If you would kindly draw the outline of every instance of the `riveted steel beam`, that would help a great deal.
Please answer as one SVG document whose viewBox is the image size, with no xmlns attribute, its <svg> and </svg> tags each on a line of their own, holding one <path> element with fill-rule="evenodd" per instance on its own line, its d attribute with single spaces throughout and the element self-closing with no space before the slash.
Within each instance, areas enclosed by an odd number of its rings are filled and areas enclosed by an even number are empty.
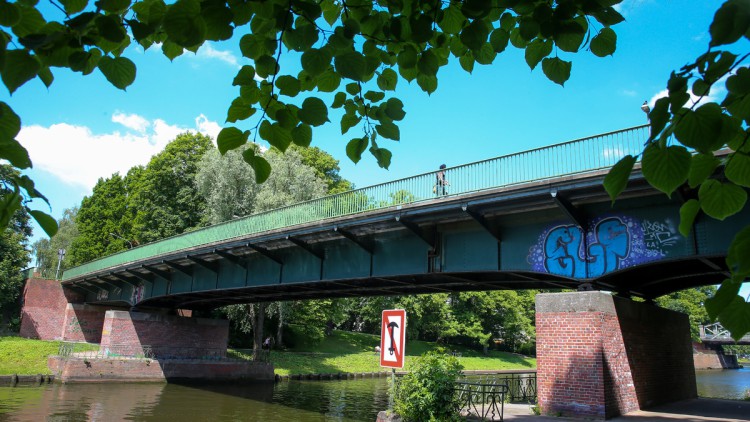
<svg viewBox="0 0 750 422">
<path fill-rule="evenodd" d="M 584 230 L 587 226 L 587 219 L 583 212 L 574 206 L 556 190 L 551 190 L 550 195 L 553 201 L 569 219 L 575 223 Z"/>
<path fill-rule="evenodd" d="M 403 218 L 403 217 L 400 213 L 394 217 L 395 221 L 402 225 L 405 228 L 417 236 L 423 241 L 432 249 L 434 250 L 436 246 L 436 242 L 435 238 L 434 233 L 430 233 L 424 230 L 418 225 Z"/>
<path fill-rule="evenodd" d="M 219 270 L 219 264 L 216 262 L 211 262 L 200 258 L 189 256 L 188 255 L 187 259 L 202 267 L 207 269 L 215 273 L 216 274 L 218 274 Z"/>
<path fill-rule="evenodd" d="M 364 241 L 352 233 L 338 226 L 334 226 L 333 231 L 352 242 L 370 255 L 374 255 L 374 246 L 369 242 Z"/>
<path fill-rule="evenodd" d="M 192 268 L 183 266 L 166 260 L 162 260 L 162 263 L 173 269 L 186 275 L 192 277 L 193 275 Z"/>
<path fill-rule="evenodd" d="M 467 204 L 462 204 L 461 209 L 470 217 L 475 221 L 499 242 L 502 241 L 502 238 L 499 231 L 495 229 L 493 229 L 485 217 L 480 213 L 471 209 Z"/>
<path fill-rule="evenodd" d="M 171 282 L 171 273 L 168 271 L 161 270 L 155 267 L 146 265 L 142 265 L 141 268 L 142 268 L 169 282 Z"/>
<path fill-rule="evenodd" d="M 249 243 L 248 242 L 247 247 L 282 266 L 284 265 L 283 261 L 275 254 L 267 249 L 260 246 Z"/>
<path fill-rule="evenodd" d="M 213 253 L 232 263 L 241 268 L 245 269 L 244 262 L 243 258 L 241 258 L 229 252 L 216 249 L 213 249 Z"/>
<path fill-rule="evenodd" d="M 325 255 L 323 252 L 319 251 L 310 244 L 300 239 L 293 236 L 286 236 L 286 240 L 290 242 L 303 249 L 317 258 L 322 261 L 325 259 Z"/>
</svg>

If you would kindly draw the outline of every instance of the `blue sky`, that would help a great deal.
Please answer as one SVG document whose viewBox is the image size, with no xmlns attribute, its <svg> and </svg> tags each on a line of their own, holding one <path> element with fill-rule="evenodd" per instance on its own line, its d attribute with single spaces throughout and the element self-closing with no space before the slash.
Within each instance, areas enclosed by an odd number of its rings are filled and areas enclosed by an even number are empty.
<svg viewBox="0 0 750 422">
<path fill-rule="evenodd" d="M 572 76 L 563 88 L 547 80 L 539 67 L 531 72 L 523 58 L 523 52 L 511 46 L 489 66 L 476 66 L 472 75 L 465 73 L 455 61 L 439 71 L 439 89 L 430 96 L 400 79 L 395 95 L 404 102 L 407 115 L 401 123 L 401 142 L 382 140 L 379 145 L 390 149 L 395 154 L 390 170 L 380 169 L 368 154 L 355 166 L 345 155 L 346 142 L 361 133 L 357 127 L 342 137 L 338 123 L 338 114 L 331 114 L 332 124 L 315 130 L 313 145 L 323 148 L 341 162 L 341 175 L 361 187 L 434 170 L 441 162 L 451 166 L 647 123 L 640 106 L 644 100 L 652 101 L 664 92 L 669 74 L 706 51 L 709 39 L 708 26 L 721 1 L 696 0 L 625 0 L 618 8 L 627 20 L 615 27 L 618 37 L 617 51 L 612 57 L 598 58 L 588 51 L 560 56 L 573 62 Z M 241 57 L 236 39 L 227 43 L 208 43 L 197 54 L 187 53 L 171 62 L 157 50 L 131 46 L 125 54 L 138 65 L 137 81 L 124 92 L 111 86 L 98 71 L 86 77 L 60 69 L 53 70 L 55 80 L 49 91 L 39 80 L 30 81 L 10 97 L 6 89 L 0 89 L 0 101 L 6 101 L 21 116 L 23 127 L 19 139 L 30 152 L 35 168 L 29 173 L 37 182 L 38 188 L 50 199 L 52 215 L 59 219 L 64 209 L 79 204 L 98 179 L 143 163 L 183 130 L 198 130 L 215 137 L 225 120 L 227 107 L 239 92 L 230 83 L 240 66 L 251 63 Z M 60 19 L 53 8 L 47 15 Z M 37 228 L 35 238 L 42 235 Z"/>
</svg>

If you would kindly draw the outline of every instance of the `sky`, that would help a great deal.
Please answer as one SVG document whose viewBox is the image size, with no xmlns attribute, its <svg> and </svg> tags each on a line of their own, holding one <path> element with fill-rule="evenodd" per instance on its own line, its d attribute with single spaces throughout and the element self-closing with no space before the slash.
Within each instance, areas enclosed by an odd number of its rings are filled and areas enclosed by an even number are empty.
<svg viewBox="0 0 750 422">
<path fill-rule="evenodd" d="M 340 161 L 341 175 L 361 187 L 432 171 L 441 164 L 453 166 L 647 123 L 640 105 L 664 95 L 669 73 L 694 60 L 708 48 L 708 25 L 722 1 L 706 0 L 625 0 L 617 8 L 627 21 L 614 26 L 618 39 L 615 55 L 600 59 L 587 50 L 575 54 L 561 53 L 560 58 L 573 61 L 572 76 L 562 87 L 547 80 L 539 65 L 533 72 L 525 63 L 522 52 L 511 45 L 489 66 L 476 65 L 471 76 L 460 68 L 456 59 L 438 72 L 439 88 L 431 96 L 400 79 L 394 95 L 405 103 L 406 117 L 400 124 L 401 141 L 382 140 L 378 144 L 393 151 L 393 160 L 389 170 L 380 169 L 368 152 L 358 164 L 351 163 L 344 152 L 347 141 L 362 134 L 357 127 L 345 135 L 340 134 L 337 113 L 330 113 L 331 124 L 314 130 L 313 145 L 322 148 Z M 253 64 L 240 55 L 237 36 L 228 42 L 206 44 L 195 54 L 187 52 L 171 62 L 155 46 L 145 51 L 139 45 L 130 46 L 124 55 L 137 65 L 137 78 L 125 92 L 111 86 L 97 70 L 87 77 L 62 69 L 52 70 L 56 80 L 48 90 L 38 79 L 27 83 L 10 96 L 5 88 L 0 88 L 0 100 L 9 104 L 23 120 L 19 140 L 28 150 L 35 168 L 28 172 L 51 203 L 50 214 L 59 219 L 65 209 L 78 204 L 100 178 L 119 172 L 123 174 L 134 165 L 144 164 L 176 135 L 187 130 L 200 131 L 215 138 L 224 123 L 228 106 L 240 92 L 230 84 L 242 64 Z M 54 8 L 47 16 L 62 19 Z M 282 66 L 294 66 L 292 60 L 282 61 Z M 251 118 L 242 129 L 256 125 Z M 36 227 L 34 239 L 44 236 Z"/>
</svg>

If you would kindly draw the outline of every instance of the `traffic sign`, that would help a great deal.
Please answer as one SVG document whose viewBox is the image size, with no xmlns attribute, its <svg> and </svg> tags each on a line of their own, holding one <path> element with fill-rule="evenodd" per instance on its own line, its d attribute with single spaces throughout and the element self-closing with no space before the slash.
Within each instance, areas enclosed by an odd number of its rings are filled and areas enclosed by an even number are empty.
<svg viewBox="0 0 750 422">
<path fill-rule="evenodd" d="M 380 366 L 394 368 L 403 368 L 404 364 L 405 343 L 406 313 L 402 308 L 395 310 L 383 310 L 382 315 L 380 353 Z"/>
</svg>

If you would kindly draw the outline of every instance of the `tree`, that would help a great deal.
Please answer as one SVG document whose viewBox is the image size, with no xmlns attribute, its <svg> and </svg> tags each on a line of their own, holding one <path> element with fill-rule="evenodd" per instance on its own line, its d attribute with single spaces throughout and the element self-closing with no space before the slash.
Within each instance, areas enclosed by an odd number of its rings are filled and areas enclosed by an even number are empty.
<svg viewBox="0 0 750 422">
<path fill-rule="evenodd" d="M 195 178 L 199 168 L 198 164 L 206 152 L 213 149 L 211 138 L 204 135 L 187 132 L 179 135 L 166 146 L 164 150 L 152 157 L 145 169 L 134 182 L 136 187 L 131 189 L 127 199 L 134 212 L 132 232 L 139 243 L 151 242 L 182 233 L 188 230 L 205 225 L 206 201 L 195 188 Z"/>
<path fill-rule="evenodd" d="M 7 321 L 20 315 L 20 304 L 18 300 L 22 290 L 25 277 L 22 271 L 28 265 L 30 254 L 26 247 L 31 233 L 31 228 L 29 224 L 29 216 L 25 208 L 20 208 L 15 211 L 8 224 L 0 233 L 0 327 L 5 326 Z M 0 165 L 0 201 L 6 201 L 14 194 L 11 179 L 18 176 L 17 170 L 8 165 Z"/>
<path fill-rule="evenodd" d="M 654 301 L 661 307 L 686 314 L 689 316 L 691 335 L 693 341 L 700 341 L 700 333 L 699 326 L 710 322 L 710 318 L 706 310 L 705 305 L 706 300 L 714 296 L 717 290 L 715 286 L 704 286 L 698 288 L 688 289 L 676 292 L 658 298 Z"/>
<path fill-rule="evenodd" d="M 36 265 L 37 269 L 44 277 L 51 278 L 57 274 L 58 264 L 58 250 L 65 250 L 66 253 L 61 261 L 59 266 L 60 274 L 70 266 L 71 259 L 69 254 L 73 241 L 78 235 L 78 227 L 76 221 L 78 210 L 78 206 L 64 210 L 61 220 L 56 221 L 59 227 L 57 233 L 49 239 L 43 238 L 38 240 L 31 246 L 36 259 Z"/>
<path fill-rule="evenodd" d="M 303 148 L 296 145 L 291 145 L 290 148 L 298 152 L 301 156 L 302 163 L 313 169 L 317 177 L 325 181 L 327 186 L 327 194 L 333 194 L 346 192 L 354 188 L 350 181 L 343 179 L 339 173 L 340 169 L 338 160 L 326 152 L 317 147 L 311 147 Z"/>
<path fill-rule="evenodd" d="M 248 131 L 226 126 L 216 140 L 222 154 L 260 136 L 282 152 L 293 143 L 305 147 L 312 143 L 312 128 L 328 122 L 328 106 L 311 92 L 336 93 L 331 107 L 345 109 L 340 122 L 343 134 L 357 126 L 363 131 L 346 145 L 347 155 L 356 162 L 367 149 L 382 167 L 389 167 L 391 153 L 378 142 L 400 139 L 397 123 L 405 117 L 401 100 L 386 97 L 386 92 L 394 90 L 400 78 L 416 82 L 427 94 L 436 90 L 438 70 L 453 56 L 468 73 L 477 64 L 490 64 L 510 43 L 526 51 L 526 61 L 532 69 L 540 63 L 545 76 L 562 85 L 570 76 L 571 64 L 559 56 L 588 47 L 597 56 L 607 56 L 616 50 L 616 35 L 609 27 L 624 20 L 611 6 L 619 0 L 598 1 L 574 0 L 552 4 L 546 1 L 470 0 L 463 2 L 416 2 L 356 0 L 271 0 L 259 2 L 180 0 L 168 4 L 162 0 L 125 1 L 64 1 L 52 3 L 61 11 L 57 19 L 47 22 L 35 2 L 7 2 L 0 3 L 0 26 L 11 31 L 0 31 L 0 76 L 11 94 L 28 81 L 38 77 L 48 87 L 54 82 L 52 67 L 62 67 L 87 75 L 98 69 L 116 88 L 125 89 L 136 79 L 136 66 L 123 54 L 133 41 L 148 49 L 157 44 L 170 60 L 187 50 L 195 52 L 207 41 L 229 40 L 248 27 L 250 32 L 236 37 L 243 55 L 253 64 L 245 64 L 231 83 L 239 88 L 239 95 L 227 109 L 227 122 L 235 124 L 256 116 Z M 32 166 L 27 151 L 14 139 L 20 130 L 20 119 L 8 104 L 0 103 L 0 156 L 21 170 Z M 258 182 L 268 178 L 271 169 L 264 157 L 247 150 L 243 157 L 253 168 Z M 12 178 L 14 190 L 20 195 L 43 198 L 29 178 Z M 303 71 L 293 74 L 280 66 L 283 48 L 297 60 Z M 39 211 L 32 214 L 51 235 L 55 229 L 54 220 Z M 12 210 L 22 205 L 16 200 L 4 206 Z"/>
</svg>

